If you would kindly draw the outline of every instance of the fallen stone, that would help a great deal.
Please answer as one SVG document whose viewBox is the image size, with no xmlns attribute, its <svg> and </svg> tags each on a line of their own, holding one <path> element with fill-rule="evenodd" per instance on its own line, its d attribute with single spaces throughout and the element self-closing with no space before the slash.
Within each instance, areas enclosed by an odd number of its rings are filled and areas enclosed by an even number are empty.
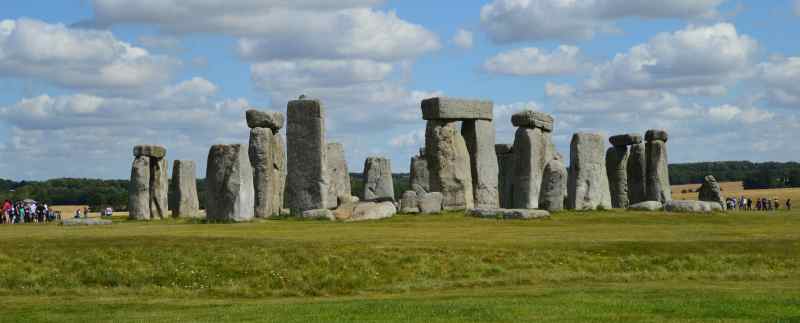
<svg viewBox="0 0 800 323">
<path fill-rule="evenodd" d="M 246 111 L 246 119 L 248 127 L 252 129 L 257 128 L 266 128 L 276 132 L 283 128 L 285 120 L 283 113 L 277 112 L 260 111 L 260 110 L 251 109 Z"/>
<path fill-rule="evenodd" d="M 134 157 L 139 157 L 144 156 L 156 158 L 160 159 L 166 157 L 166 148 L 162 146 L 156 145 L 136 145 L 133 149 L 133 153 Z"/>
<path fill-rule="evenodd" d="M 322 104 L 317 100 L 301 99 L 290 101 L 287 106 L 287 144 L 288 172 L 286 184 L 285 206 L 298 215 L 307 210 L 335 207 L 336 201 L 329 201 L 328 195 L 329 177 L 327 173 L 327 147 L 325 138 L 324 111 Z"/>
<path fill-rule="evenodd" d="M 696 201 L 676 200 L 672 200 L 664 203 L 664 210 L 668 212 L 679 213 L 699 213 L 722 212 L 723 210 L 722 205 L 716 202 Z"/>
<path fill-rule="evenodd" d="M 359 202 L 356 206 L 351 217 L 346 221 L 356 221 L 375 220 L 387 218 L 394 216 L 397 212 L 394 202 L 382 202 L 378 203 L 370 202 Z"/>
<path fill-rule="evenodd" d="M 661 202 L 657 201 L 645 201 L 643 202 L 637 203 L 629 206 L 628 208 L 629 210 L 638 211 L 660 211 L 663 209 L 663 205 Z"/>
<path fill-rule="evenodd" d="M 315 219 L 334 220 L 336 219 L 333 211 L 332 211 L 328 209 L 318 209 L 314 210 L 308 210 L 303 212 L 302 214 L 302 218 L 307 219 Z"/>
<path fill-rule="evenodd" d="M 401 201 L 401 208 L 400 206 L 401 213 L 413 214 L 414 213 L 419 213 L 418 201 L 417 196 L 417 192 L 410 190 L 411 191 L 406 191 L 402 194 Z"/>
<path fill-rule="evenodd" d="M 650 129 L 652 130 L 648 130 L 645 134 L 645 140 L 649 142 L 652 141 L 664 141 L 664 142 L 668 141 L 668 135 L 666 131 L 665 130 L 655 129 Z"/>
<path fill-rule="evenodd" d="M 552 133 L 544 131 L 538 128 L 531 129 L 527 128 L 518 128 L 515 135 L 513 150 L 515 163 L 513 172 L 514 176 L 513 189 L 513 208 L 520 209 L 538 209 L 544 169 L 547 162 L 553 159 L 554 153 L 552 142 Z"/>
<path fill-rule="evenodd" d="M 472 100 L 441 97 L 427 99 L 422 101 L 421 106 L 424 120 L 472 120 L 474 119 L 493 120 L 493 103 L 489 101 Z"/>
<path fill-rule="evenodd" d="M 609 137 L 609 142 L 614 146 L 628 146 L 642 143 L 642 138 L 640 134 L 623 134 L 621 135 L 617 135 Z"/>
<path fill-rule="evenodd" d="M 629 203 L 634 204 L 646 201 L 647 200 L 646 189 L 647 189 L 646 180 L 647 173 L 646 168 L 647 163 L 646 158 L 646 145 L 642 143 L 631 145 L 628 159 L 627 170 L 628 192 Z"/>
<path fill-rule="evenodd" d="M 356 196 L 349 195 L 345 195 L 343 196 L 339 196 L 338 199 L 338 205 L 340 205 L 350 203 L 356 203 L 360 201 L 360 198 Z"/>
<path fill-rule="evenodd" d="M 515 127 L 530 128 L 528 129 L 537 128 L 544 130 L 542 131 L 552 132 L 554 128 L 554 118 L 548 114 L 541 112 L 529 110 L 524 111 L 518 112 L 512 115 L 512 125 Z"/>
<path fill-rule="evenodd" d="M 568 177 L 568 171 L 560 159 L 554 159 L 548 162 L 544 170 L 541 192 L 539 202 L 540 208 L 551 212 L 563 211 Z"/>
<path fill-rule="evenodd" d="M 178 217 L 195 218 L 200 216 L 198 195 L 196 185 L 196 166 L 194 161 L 186 160 L 176 160 L 173 162 L 172 183 L 173 190 L 171 208 L 173 217 Z"/>
<path fill-rule="evenodd" d="M 724 208 L 725 204 L 725 200 L 720 186 L 714 176 L 709 175 L 704 178 L 704 181 L 698 191 L 698 199 L 701 201 L 713 202 L 718 203 Z"/>
<path fill-rule="evenodd" d="M 467 120 L 462 122 L 462 132 L 470 157 L 474 205 L 479 208 L 498 208 L 500 201 L 498 183 L 498 162 L 495 150 L 495 128 L 491 120 Z"/>
<path fill-rule="evenodd" d="M 498 163 L 498 187 L 500 203 L 500 208 L 509 208 L 513 207 L 513 200 L 514 164 L 515 162 L 511 144 L 496 144 L 495 147 L 496 156 Z"/>
<path fill-rule="evenodd" d="M 66 226 L 85 226 L 106 225 L 111 225 L 114 223 L 110 220 L 95 219 L 87 218 L 69 218 L 61 220 L 61 225 Z"/>
<path fill-rule="evenodd" d="M 208 157 L 206 178 L 207 184 L 207 196 L 206 201 L 207 219 L 211 221 L 234 221 L 238 222 L 251 220 L 254 216 L 254 194 L 253 175 L 246 149 L 243 145 L 236 144 L 232 145 L 215 145 L 210 148 Z"/>
<path fill-rule="evenodd" d="M 570 156 L 571 164 L 568 179 L 568 209 L 585 210 L 612 209 L 608 178 L 604 164 L 605 139 L 602 135 L 589 133 L 577 133 L 572 136 Z"/>
<path fill-rule="evenodd" d="M 549 212 L 544 210 L 522 209 L 503 209 L 497 208 L 495 209 L 470 209 L 465 213 L 469 216 L 481 218 L 498 219 L 534 219 L 547 218 L 551 215 Z"/>
<path fill-rule="evenodd" d="M 327 143 L 327 172 L 330 178 L 329 181 L 329 194 L 328 199 L 332 201 L 337 201 L 341 198 L 349 198 L 351 195 L 351 184 L 343 145 L 340 143 Z"/>
<path fill-rule="evenodd" d="M 150 166 L 150 219 L 164 219 L 169 217 L 168 211 L 169 195 L 168 163 L 166 159 L 157 159 L 151 157 Z"/>
<path fill-rule="evenodd" d="M 430 120 L 427 124 L 426 135 L 427 161 L 430 178 L 430 191 L 441 192 L 444 198 L 443 206 L 445 210 L 461 210 L 474 207 L 474 200 L 469 155 L 465 141 L 456 127 L 457 122 Z"/>
<path fill-rule="evenodd" d="M 150 220 L 150 157 L 144 156 L 139 156 L 134 159 L 132 166 L 129 187 L 129 200 L 128 205 L 129 215 L 129 219 L 134 220 Z"/>
<path fill-rule="evenodd" d="M 418 206 L 420 213 L 425 214 L 437 214 L 442 212 L 443 196 L 440 192 L 431 192 L 417 197 L 418 202 Z"/>
<path fill-rule="evenodd" d="M 613 208 L 627 208 L 630 203 L 628 191 L 627 166 L 628 166 L 629 151 L 627 146 L 613 146 L 608 149 L 606 153 L 606 167 L 610 188 L 611 200 Z"/>
</svg>

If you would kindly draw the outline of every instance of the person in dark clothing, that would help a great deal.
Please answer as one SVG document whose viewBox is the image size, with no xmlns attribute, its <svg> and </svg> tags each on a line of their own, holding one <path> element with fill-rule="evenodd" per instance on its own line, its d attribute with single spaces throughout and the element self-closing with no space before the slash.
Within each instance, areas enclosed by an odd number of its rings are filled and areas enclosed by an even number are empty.
<svg viewBox="0 0 800 323">
<path fill-rule="evenodd" d="M 787 199 L 786 203 L 785 203 L 787 210 L 791 211 L 791 199 Z"/>
</svg>

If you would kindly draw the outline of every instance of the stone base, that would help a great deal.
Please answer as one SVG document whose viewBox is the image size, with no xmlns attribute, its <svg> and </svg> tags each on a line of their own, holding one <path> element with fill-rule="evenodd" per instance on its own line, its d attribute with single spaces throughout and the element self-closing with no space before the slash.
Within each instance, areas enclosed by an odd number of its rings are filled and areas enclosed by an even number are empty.
<svg viewBox="0 0 800 323">
<path fill-rule="evenodd" d="M 672 200 L 664 204 L 664 210 L 668 212 L 683 213 L 703 213 L 720 212 L 724 212 L 724 210 L 720 204 L 715 202 L 695 201 Z"/>
<path fill-rule="evenodd" d="M 550 216 L 549 212 L 544 210 L 524 209 L 502 209 L 498 208 L 496 209 L 470 209 L 466 211 L 466 215 L 479 218 L 502 219 L 531 219 L 546 218 Z"/>
</svg>

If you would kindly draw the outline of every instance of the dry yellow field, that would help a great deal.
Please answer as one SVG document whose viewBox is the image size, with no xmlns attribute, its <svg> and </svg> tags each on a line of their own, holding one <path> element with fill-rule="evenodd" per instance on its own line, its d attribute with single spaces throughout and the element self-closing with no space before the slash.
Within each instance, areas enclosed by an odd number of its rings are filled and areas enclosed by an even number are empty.
<svg viewBox="0 0 800 323">
<path fill-rule="evenodd" d="M 742 182 L 722 182 L 720 185 L 724 196 L 729 197 L 745 197 L 754 199 L 759 198 L 767 198 L 772 199 L 777 198 L 783 206 L 786 199 L 790 199 L 794 202 L 800 201 L 800 188 L 767 189 L 747 190 L 743 188 Z M 672 193 L 673 199 L 680 200 L 696 200 L 698 197 L 696 191 L 700 186 L 699 184 L 690 184 L 688 185 L 678 185 L 672 186 Z"/>
</svg>

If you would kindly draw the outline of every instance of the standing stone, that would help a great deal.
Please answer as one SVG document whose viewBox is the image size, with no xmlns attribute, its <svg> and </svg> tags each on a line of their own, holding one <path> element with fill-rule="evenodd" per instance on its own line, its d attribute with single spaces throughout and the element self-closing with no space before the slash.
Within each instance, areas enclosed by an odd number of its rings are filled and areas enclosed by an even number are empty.
<svg viewBox="0 0 800 323">
<path fill-rule="evenodd" d="M 698 191 L 698 198 L 700 201 L 713 202 L 719 203 L 724 209 L 726 206 L 724 196 L 723 198 L 721 187 L 713 175 L 709 175 L 704 178 L 704 181 Z"/>
<path fill-rule="evenodd" d="M 340 143 L 327 143 L 327 164 L 328 174 L 330 177 L 328 199 L 331 201 L 345 200 L 351 196 L 351 186 L 349 174 L 345 157 L 344 146 Z"/>
<path fill-rule="evenodd" d="M 427 122 L 426 135 L 426 155 L 430 179 L 430 190 L 434 192 L 441 192 L 443 196 L 443 209 L 448 210 L 471 209 L 474 204 L 469 154 L 464 139 L 456 127 L 458 122 L 441 120 L 431 120 Z"/>
<path fill-rule="evenodd" d="M 623 145 L 621 146 L 613 146 L 606 151 L 606 169 L 610 187 L 612 207 L 617 208 L 627 208 L 630 203 L 628 192 L 627 170 L 629 154 L 628 147 Z"/>
<path fill-rule="evenodd" d="M 430 183 L 428 167 L 426 158 L 424 153 L 422 153 L 418 156 L 411 157 L 410 174 L 410 183 L 411 189 L 415 191 L 419 194 L 426 193 L 430 191 Z"/>
<path fill-rule="evenodd" d="M 272 209 L 270 214 L 280 215 L 284 206 L 284 196 L 286 184 L 286 153 L 284 140 L 282 135 L 273 130 L 273 134 L 270 151 L 272 152 L 272 165 L 271 172 L 272 172 L 270 184 L 270 196 L 272 200 L 270 203 Z"/>
<path fill-rule="evenodd" d="M 186 217 L 191 218 L 199 216 L 199 204 L 196 185 L 196 166 L 194 161 L 184 160 L 176 160 L 173 162 L 172 183 L 173 190 L 172 200 L 172 217 Z"/>
<path fill-rule="evenodd" d="M 646 180 L 646 199 L 652 201 L 659 201 L 665 204 L 671 200 L 671 188 L 669 180 L 668 162 L 666 142 L 668 138 L 666 132 L 662 130 L 648 130 L 645 136 L 646 142 L 646 154 L 647 158 L 646 169 L 647 173 Z"/>
<path fill-rule="evenodd" d="M 522 209 L 535 209 L 539 208 L 539 203 L 540 191 L 542 183 L 543 173 L 546 163 L 553 159 L 554 153 L 552 149 L 552 134 L 540 128 L 532 128 L 534 129 L 519 127 L 516 132 L 513 149 L 514 155 L 514 159 L 513 208 Z"/>
<path fill-rule="evenodd" d="M 462 136 L 464 137 L 470 157 L 472 182 L 474 193 L 474 205 L 479 208 L 495 208 L 499 207 L 500 199 L 498 185 L 498 176 L 499 172 L 497 156 L 495 150 L 495 128 L 491 120 L 466 120 L 462 122 Z"/>
<path fill-rule="evenodd" d="M 129 219 L 136 220 L 150 220 L 150 158 L 146 156 L 139 156 L 134 159 L 132 166 L 129 188 L 129 201 L 128 205 Z"/>
<path fill-rule="evenodd" d="M 568 178 L 568 208 L 578 210 L 610 209 L 612 206 L 608 180 L 604 163 L 604 153 L 605 139 L 601 134 L 577 133 L 572 136 L 570 158 L 571 163 Z"/>
<path fill-rule="evenodd" d="M 631 205 L 640 203 L 647 200 L 646 191 L 646 178 L 647 174 L 646 167 L 647 163 L 646 158 L 646 145 L 643 143 L 638 143 L 630 146 L 630 151 L 628 161 L 627 170 L 628 190 L 629 202 Z"/>
<path fill-rule="evenodd" d="M 150 172 L 150 219 L 164 219 L 168 217 L 168 194 L 169 190 L 168 173 L 168 163 L 166 159 L 162 158 L 157 158 L 151 157 L 150 164 L 151 169 Z"/>
<path fill-rule="evenodd" d="M 442 193 L 438 192 L 429 192 L 431 193 L 426 193 L 421 196 L 417 196 L 418 207 L 421 214 L 434 214 L 441 213 L 444 199 Z"/>
<path fill-rule="evenodd" d="M 246 148 L 239 144 L 232 145 L 215 145 L 210 148 L 208 157 L 206 178 L 207 184 L 207 197 L 206 201 L 207 219 L 211 221 L 247 221 L 252 219 L 254 215 L 254 196 L 253 173 L 248 157 Z"/>
<path fill-rule="evenodd" d="M 548 162 L 544 170 L 539 206 L 540 208 L 551 212 L 564 210 L 565 193 L 567 185 L 568 173 L 562 161 L 558 159 L 553 159 Z"/>
<path fill-rule="evenodd" d="M 273 130 L 266 128 L 252 128 L 250 132 L 249 145 L 248 153 L 250 162 L 253 168 L 254 196 L 255 201 L 254 206 L 254 216 L 260 218 L 266 218 L 276 214 L 281 210 L 272 206 L 274 192 L 272 191 L 273 171 L 273 158 L 271 149 L 273 140 Z"/>
<path fill-rule="evenodd" d="M 514 176 L 513 172 L 514 168 L 514 157 L 512 147 L 510 144 L 495 144 L 495 151 L 498 163 L 498 188 L 501 208 L 513 208 L 513 186 Z"/>
<path fill-rule="evenodd" d="M 392 176 L 390 159 L 381 157 L 368 157 L 365 162 L 363 173 L 364 181 L 364 190 L 360 200 L 367 202 L 372 201 L 394 201 L 394 186 Z"/>
<path fill-rule="evenodd" d="M 418 200 L 418 195 L 416 191 L 410 190 L 412 191 L 407 191 L 402 194 L 401 203 L 401 212 L 409 214 L 414 213 L 419 213 Z"/>
<path fill-rule="evenodd" d="M 337 201 L 329 201 L 328 194 L 329 178 L 327 172 L 327 147 L 325 138 L 324 111 L 322 104 L 317 100 L 300 99 L 289 102 L 287 108 L 287 143 L 288 172 L 286 184 L 286 206 L 294 214 L 300 215 L 303 211 L 317 209 L 328 208 L 335 205 Z"/>
</svg>

